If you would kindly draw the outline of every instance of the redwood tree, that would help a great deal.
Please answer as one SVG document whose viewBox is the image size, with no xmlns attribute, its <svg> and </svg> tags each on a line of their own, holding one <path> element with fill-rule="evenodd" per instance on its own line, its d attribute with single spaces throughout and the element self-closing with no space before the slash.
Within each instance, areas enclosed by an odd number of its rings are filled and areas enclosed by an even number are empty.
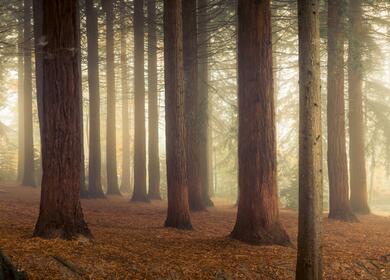
<svg viewBox="0 0 390 280">
<path fill-rule="evenodd" d="M 23 100 L 24 112 L 23 114 L 24 118 L 23 122 L 24 130 L 23 137 L 24 135 L 24 142 L 23 146 L 24 150 L 23 156 L 24 160 L 22 183 L 25 186 L 35 186 L 35 170 L 34 157 L 33 134 L 32 91 L 32 39 L 31 41 L 32 33 L 31 23 L 32 15 L 32 0 L 24 0 L 24 42 L 23 46 L 24 64 L 24 79 Z"/>
<path fill-rule="evenodd" d="M 349 1 L 349 8 L 350 14 L 349 19 L 350 25 L 348 65 L 349 103 L 349 126 L 350 148 L 349 152 L 350 162 L 351 206 L 354 212 L 362 214 L 370 214 L 368 203 L 365 153 L 363 111 L 363 93 L 362 89 L 363 77 L 362 55 L 363 49 L 362 43 L 363 39 L 362 14 L 362 0 Z"/>
<path fill-rule="evenodd" d="M 101 153 L 100 130 L 100 100 L 99 77 L 99 62 L 98 39 L 98 19 L 97 8 L 94 7 L 94 0 L 85 0 L 87 36 L 87 50 L 88 76 L 89 98 L 89 153 L 88 196 L 91 198 L 105 198 L 101 182 Z"/>
<path fill-rule="evenodd" d="M 130 192 L 130 137 L 129 114 L 129 88 L 127 80 L 128 78 L 127 55 L 127 48 L 126 39 L 127 35 L 126 16 L 126 6 L 124 0 L 120 0 L 120 40 L 121 44 L 120 47 L 121 55 L 120 59 L 121 69 L 122 102 L 122 122 L 123 126 L 122 135 L 122 145 L 123 149 L 122 162 L 122 171 L 121 186 L 120 188 L 122 192 Z"/>
<path fill-rule="evenodd" d="M 23 155 L 24 151 L 23 145 L 24 145 L 24 112 L 23 98 L 24 76 L 23 51 L 24 32 L 23 17 L 24 13 L 22 13 L 23 9 L 23 3 L 21 0 L 18 7 L 20 10 L 20 15 L 18 18 L 18 29 L 17 27 L 18 35 L 18 54 L 17 58 L 18 86 L 18 156 L 17 177 L 17 181 L 21 181 L 22 179 L 24 163 Z"/>
<path fill-rule="evenodd" d="M 327 117 L 328 139 L 328 163 L 329 185 L 329 218 L 345 221 L 357 221 L 356 217 L 352 212 L 349 200 L 349 193 L 348 170 L 346 147 L 345 116 L 344 89 L 344 43 L 345 39 L 344 30 L 344 2 L 337 0 L 328 0 L 328 74 Z"/>
<path fill-rule="evenodd" d="M 319 0 L 298 0 L 299 57 L 299 86 L 300 84 L 299 111 L 299 214 L 298 237 L 298 251 L 296 273 L 296 279 L 303 280 L 313 280 L 322 279 L 322 258 L 321 233 L 322 211 L 322 176 L 322 141 L 321 118 L 321 96 L 320 73 L 320 39 Z"/>
<path fill-rule="evenodd" d="M 261 1 L 253 0 L 238 0 L 238 80 L 239 126 L 238 139 L 239 183 L 239 194 L 237 218 L 231 237 L 248 243 L 269 245 L 273 244 L 286 245 L 290 244 L 289 238 L 279 220 L 276 174 L 276 136 L 273 79 L 272 58 L 272 47 L 271 14 L 270 0 Z"/>
<path fill-rule="evenodd" d="M 206 164 L 201 164 L 199 169 L 201 184 L 203 201 L 204 205 L 209 207 L 214 205 L 210 197 L 210 191 L 213 187 L 212 162 L 212 149 L 211 128 L 209 122 L 210 108 L 209 104 L 208 81 L 209 75 L 208 66 L 209 44 L 208 22 L 209 22 L 208 0 L 198 0 L 198 5 L 197 9 L 198 13 L 197 17 L 198 29 L 198 82 L 199 106 L 198 126 L 199 124 L 198 138 L 200 142 L 199 158 L 201 163 L 208 163 Z"/>
<path fill-rule="evenodd" d="M 165 82 L 166 133 L 166 153 L 167 175 L 168 199 L 168 205 L 167 218 L 165 222 L 165 227 L 172 227 L 182 229 L 192 229 L 190 218 L 188 199 L 188 191 L 186 169 L 185 136 L 184 101 L 183 54 L 182 5 L 182 0 L 164 0 L 164 38 Z"/>
<path fill-rule="evenodd" d="M 135 97 L 134 132 L 134 185 L 132 201 L 137 201 L 146 202 L 150 200 L 147 195 L 146 176 L 146 139 L 145 116 L 145 93 L 144 70 L 144 15 L 143 8 L 144 0 L 134 0 L 134 93 Z"/>
<path fill-rule="evenodd" d="M 106 76 L 107 98 L 107 118 L 106 141 L 106 157 L 107 179 L 107 194 L 114 195 L 120 195 L 120 192 L 118 184 L 117 168 L 116 145 L 116 114 L 115 71 L 114 42 L 114 7 L 113 0 L 103 0 L 103 6 L 106 16 Z"/>
<path fill-rule="evenodd" d="M 70 239 L 81 235 L 90 236 L 90 232 L 84 220 L 79 194 L 81 178 L 81 117 L 80 110 L 81 102 L 79 66 L 80 60 L 78 44 L 80 36 L 78 26 L 78 0 L 63 1 L 59 0 L 43 0 L 42 4 L 43 12 L 42 34 L 46 40 L 43 49 L 43 81 L 41 115 L 42 161 L 43 174 L 40 210 L 38 219 L 33 236 L 48 238 L 59 238 Z"/>
<path fill-rule="evenodd" d="M 157 86 L 158 82 L 157 77 L 157 39 L 156 34 L 157 28 L 156 19 L 156 0 L 148 0 L 147 4 L 148 32 L 148 106 L 149 118 L 148 122 L 149 128 L 149 138 L 148 147 L 149 159 L 148 163 L 149 179 L 149 187 L 148 198 L 159 200 L 161 199 L 160 190 L 160 170 L 159 147 L 159 135 L 158 130 L 159 126 L 158 101 L 158 90 Z"/>
<path fill-rule="evenodd" d="M 201 150 L 200 133 L 199 97 L 198 86 L 198 62 L 197 57 L 198 53 L 197 40 L 197 9 L 196 0 L 185 0 L 182 4 L 183 28 L 183 51 L 185 104 L 186 136 L 186 154 L 187 176 L 189 192 L 189 206 L 192 211 L 200 211 L 205 209 L 205 206 L 202 195 L 202 181 L 200 175 L 200 154 Z"/>
</svg>

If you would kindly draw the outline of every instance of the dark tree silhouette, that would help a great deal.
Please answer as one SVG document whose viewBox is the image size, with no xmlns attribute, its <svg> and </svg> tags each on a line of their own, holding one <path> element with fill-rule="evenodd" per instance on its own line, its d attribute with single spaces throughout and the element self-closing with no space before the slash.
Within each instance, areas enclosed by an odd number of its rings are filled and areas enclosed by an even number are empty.
<svg viewBox="0 0 390 280">
<path fill-rule="evenodd" d="M 159 147 L 159 137 L 158 128 L 159 124 L 158 103 L 158 90 L 157 85 L 158 81 L 157 66 L 157 38 L 156 34 L 157 30 L 156 18 L 156 0 L 148 0 L 147 4 L 148 32 L 148 102 L 149 122 L 148 120 L 149 128 L 149 140 L 148 145 L 149 159 L 148 165 L 149 177 L 149 190 L 148 195 L 149 199 L 161 200 L 160 187 L 160 170 Z"/>
<path fill-rule="evenodd" d="M 200 137 L 200 123 L 198 81 L 198 62 L 197 58 L 198 54 L 197 29 L 197 9 L 196 0 L 188 0 L 182 2 L 183 30 L 184 82 L 185 99 L 186 139 L 186 161 L 189 198 L 189 206 L 191 211 L 201 211 L 205 209 L 205 205 L 203 199 L 200 172 L 200 152 L 201 146 Z"/>
<path fill-rule="evenodd" d="M 88 75 L 89 97 L 89 153 L 88 196 L 91 198 L 104 198 L 105 196 L 102 188 L 101 179 L 101 154 L 100 131 L 100 100 L 99 77 L 99 64 L 98 41 L 98 19 L 97 8 L 94 7 L 94 0 L 86 0 L 85 3 L 87 31 L 87 49 Z"/>
<path fill-rule="evenodd" d="M 135 96 L 134 133 L 134 185 L 132 201 L 146 202 L 150 200 L 147 195 L 146 176 L 146 138 L 145 115 L 145 96 L 144 73 L 144 12 L 143 8 L 144 0 L 134 0 L 134 92 Z"/>
</svg>

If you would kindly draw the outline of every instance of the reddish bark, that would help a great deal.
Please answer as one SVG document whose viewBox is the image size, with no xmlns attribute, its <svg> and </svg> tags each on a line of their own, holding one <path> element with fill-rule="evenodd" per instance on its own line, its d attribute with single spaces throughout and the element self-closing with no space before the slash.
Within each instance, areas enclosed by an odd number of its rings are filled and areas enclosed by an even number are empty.
<svg viewBox="0 0 390 280">
<path fill-rule="evenodd" d="M 80 86 L 78 45 L 80 36 L 78 26 L 78 1 L 74 0 L 63 1 L 57 0 L 43 0 L 42 4 L 43 10 L 43 35 L 46 39 L 46 43 L 43 49 L 44 54 L 43 61 L 43 82 L 41 122 L 41 137 L 44 144 L 42 151 L 42 159 L 43 175 L 40 210 L 38 219 L 34 232 L 35 236 L 47 238 L 59 238 L 70 239 L 81 235 L 90 236 L 91 234 L 84 219 L 79 196 L 81 177 L 81 122 L 80 107 L 81 103 Z"/>
<path fill-rule="evenodd" d="M 231 237 L 248 243 L 269 245 L 274 244 L 286 245 L 290 244 L 289 238 L 279 220 L 276 174 L 276 138 L 275 117 L 273 83 L 271 15 L 270 0 L 263 1 L 251 0 L 238 0 L 238 89 L 239 111 L 239 141 L 238 145 L 239 175 L 239 196 L 237 218 Z"/>
<path fill-rule="evenodd" d="M 167 172 L 168 198 L 168 205 L 167 218 L 165 222 L 165 227 L 172 227 L 182 229 L 192 229 L 192 225 L 190 219 L 188 200 L 188 191 L 186 169 L 185 136 L 184 101 L 183 39 L 182 26 L 182 0 L 164 0 L 164 20 L 165 84 L 166 132 L 166 150 Z"/>
</svg>

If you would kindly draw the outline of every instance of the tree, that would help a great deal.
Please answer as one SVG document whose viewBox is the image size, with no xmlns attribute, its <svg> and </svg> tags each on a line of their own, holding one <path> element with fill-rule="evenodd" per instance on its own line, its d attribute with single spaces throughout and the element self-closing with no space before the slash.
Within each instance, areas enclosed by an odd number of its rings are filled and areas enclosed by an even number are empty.
<svg viewBox="0 0 390 280">
<path fill-rule="evenodd" d="M 146 202 L 150 200 L 147 195 L 146 176 L 146 139 L 145 116 L 145 96 L 144 73 L 144 15 L 143 8 L 144 0 L 134 0 L 134 95 L 135 93 L 134 128 L 134 185 L 132 201 Z"/>
<path fill-rule="evenodd" d="M 336 0 L 328 0 L 328 80 L 327 84 L 328 88 L 327 105 L 328 151 L 329 196 L 329 218 L 346 221 L 357 221 L 356 217 L 352 212 L 349 201 L 349 193 L 348 170 L 346 147 L 345 118 L 344 89 L 344 10 L 344 2 Z"/>
<path fill-rule="evenodd" d="M 319 0 L 298 0 L 299 58 L 299 90 L 300 94 L 299 101 L 299 212 L 298 239 L 298 251 L 296 273 L 296 279 L 302 280 L 307 279 L 313 280 L 322 279 L 321 223 L 322 217 L 322 141 L 321 118 L 320 51 Z"/>
<path fill-rule="evenodd" d="M 186 141 L 186 158 L 189 199 L 189 206 L 192 211 L 201 211 L 205 209 L 205 205 L 203 199 L 200 172 L 200 153 L 201 149 L 200 135 L 199 95 L 198 88 L 198 62 L 197 58 L 198 54 L 197 27 L 197 11 L 196 0 L 186 0 L 182 2 L 183 30 L 184 84 L 185 99 Z"/>
<path fill-rule="evenodd" d="M 19 13 L 22 15 L 18 17 L 18 55 L 17 59 L 18 67 L 17 66 L 18 72 L 18 157 L 17 178 L 17 182 L 22 180 L 24 160 L 23 154 L 24 150 L 23 146 L 24 142 L 24 126 L 23 122 L 24 118 L 23 110 L 24 112 L 23 97 L 23 89 L 24 85 L 23 78 L 24 80 L 23 74 L 24 67 L 23 60 L 23 39 L 24 41 L 23 18 L 22 13 Z M 23 12 L 23 3 L 21 0 L 19 3 L 19 9 Z"/>
<path fill-rule="evenodd" d="M 160 170 L 159 147 L 159 135 L 158 131 L 159 125 L 158 103 L 157 74 L 157 39 L 156 34 L 157 28 L 156 19 L 156 0 L 148 0 L 147 4 L 148 32 L 148 92 L 149 132 L 148 150 L 149 154 L 148 168 L 149 174 L 149 190 L 148 195 L 149 199 L 161 200 L 160 187 Z"/>
<path fill-rule="evenodd" d="M 199 154 L 200 162 L 202 163 L 206 162 L 208 164 L 201 164 L 200 167 L 201 192 L 204 205 L 209 207 L 214 205 L 210 197 L 210 190 L 213 186 L 212 171 L 212 158 L 211 154 L 212 150 L 211 146 L 212 142 L 211 135 L 211 128 L 209 124 L 209 116 L 210 112 L 208 86 L 209 88 L 208 79 L 209 74 L 208 69 L 209 42 L 208 23 L 209 19 L 208 8 L 208 0 L 198 0 L 198 21 L 197 19 L 198 27 L 198 76 L 199 114 L 198 118 L 199 134 L 198 136 L 200 149 Z"/>
<path fill-rule="evenodd" d="M 92 198 L 101 198 L 105 197 L 102 187 L 101 180 L 101 155 L 100 132 L 100 100 L 99 77 L 99 64 L 98 41 L 98 21 L 97 8 L 94 7 L 94 0 L 85 0 L 85 7 L 86 11 L 87 45 L 88 78 L 89 94 L 89 155 L 88 196 Z"/>
<path fill-rule="evenodd" d="M 188 191 L 186 169 L 185 136 L 184 101 L 184 82 L 183 57 L 182 0 L 164 0 L 164 39 L 165 83 L 165 97 L 166 119 L 166 153 L 167 175 L 168 199 L 168 205 L 167 218 L 165 222 L 165 227 L 172 227 L 182 229 L 192 229 L 190 218 L 188 199 Z"/>
<path fill-rule="evenodd" d="M 115 74 L 114 39 L 114 21 L 113 0 L 103 0 L 103 6 L 106 16 L 106 75 L 107 97 L 107 118 L 106 141 L 106 155 L 107 177 L 107 194 L 114 195 L 120 195 L 120 192 L 118 184 L 116 151 L 116 110 L 115 87 Z"/>
<path fill-rule="evenodd" d="M 367 186 L 366 177 L 365 147 L 364 138 L 363 105 L 363 94 L 362 90 L 363 74 L 362 56 L 363 48 L 362 43 L 363 39 L 362 14 L 362 0 L 349 1 L 350 9 L 349 21 L 350 27 L 348 65 L 349 102 L 349 126 L 350 148 L 349 154 L 350 160 L 350 173 L 351 195 L 350 199 L 352 210 L 357 213 L 364 214 L 369 214 L 370 210 L 368 204 Z"/>
<path fill-rule="evenodd" d="M 32 4 L 31 0 L 24 0 L 24 43 L 23 47 L 24 61 L 24 88 L 23 92 L 24 118 L 23 122 L 24 128 L 24 142 L 23 146 L 24 150 L 23 154 L 24 160 L 22 183 L 25 186 L 35 186 L 35 172 L 34 157 L 33 134 L 33 125 L 32 102 L 32 46 L 31 42 L 32 32 L 31 28 L 32 10 Z"/>
<path fill-rule="evenodd" d="M 25 273 L 17 268 L 4 253 L 0 250 L 0 279 L 22 280 L 28 279 Z"/>
<path fill-rule="evenodd" d="M 43 173 L 40 209 L 38 220 L 33 235 L 45 238 L 56 238 L 71 239 L 81 235 L 90 236 L 91 234 L 84 219 L 79 196 L 81 172 L 80 160 L 81 156 L 81 118 L 80 109 L 81 103 L 79 65 L 79 61 L 78 49 L 80 37 L 78 26 L 78 1 L 74 0 L 63 1 L 57 0 L 42 0 L 43 14 L 42 34 L 46 40 L 42 49 L 44 54 L 43 65 L 43 84 L 41 114 L 42 163 Z"/>
<path fill-rule="evenodd" d="M 125 18 L 126 20 L 126 9 L 125 0 L 120 0 L 120 29 L 121 55 L 120 59 L 121 69 L 121 75 L 122 97 L 122 121 L 123 125 L 122 138 L 123 153 L 122 160 L 122 173 L 121 188 L 120 188 L 122 192 L 130 192 L 130 138 L 129 115 L 129 89 L 127 80 L 128 76 L 127 57 L 127 46 L 126 42 L 127 32 Z"/>
<path fill-rule="evenodd" d="M 239 196 L 237 217 L 235 226 L 230 237 L 249 243 L 270 245 L 275 244 L 286 245 L 290 244 L 289 237 L 280 223 L 279 218 L 276 176 L 276 136 L 272 60 L 271 6 L 269 0 L 264 1 L 250 0 L 238 0 L 238 89 L 239 111 L 239 148 L 238 152 L 239 170 Z"/>
</svg>

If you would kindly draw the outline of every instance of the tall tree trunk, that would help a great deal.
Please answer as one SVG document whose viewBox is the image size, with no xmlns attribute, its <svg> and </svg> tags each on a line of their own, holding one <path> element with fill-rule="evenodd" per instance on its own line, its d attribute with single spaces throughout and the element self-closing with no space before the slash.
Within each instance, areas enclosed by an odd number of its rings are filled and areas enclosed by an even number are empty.
<svg viewBox="0 0 390 280">
<path fill-rule="evenodd" d="M 120 192 L 118 184 L 117 168 L 116 145 L 116 111 L 115 84 L 114 39 L 114 9 L 113 0 L 103 0 L 103 6 L 106 16 L 106 75 L 107 97 L 107 116 L 106 145 L 106 156 L 107 178 L 107 194 L 114 195 L 120 195 Z"/>
<path fill-rule="evenodd" d="M 82 62 L 81 52 L 80 50 L 78 53 L 80 63 L 79 64 L 79 77 L 80 77 L 79 81 L 80 85 L 79 86 L 81 102 L 80 103 L 81 128 L 81 157 L 80 161 L 81 167 L 80 191 L 80 197 L 83 198 L 87 198 L 88 196 L 88 192 L 86 183 L 85 166 L 85 159 L 84 138 L 84 116 L 83 99 L 82 78 L 82 73 L 81 60 Z M 80 30 L 80 9 L 78 9 L 77 24 L 77 29 Z M 78 48 L 81 50 L 81 42 L 79 37 Z"/>
<path fill-rule="evenodd" d="M 199 102 L 198 81 L 198 64 L 197 57 L 198 53 L 197 40 L 197 11 L 196 0 L 183 0 L 182 5 L 183 29 L 183 49 L 184 81 L 185 103 L 185 116 L 186 124 L 185 128 L 186 134 L 186 155 L 187 175 L 189 198 L 189 206 L 191 211 L 200 211 L 205 210 L 205 205 L 203 201 L 200 168 L 201 163 L 200 160 L 201 144 L 200 139 L 200 117 L 199 112 L 200 106 Z"/>
<path fill-rule="evenodd" d="M 237 218 L 231 237 L 248 243 L 269 245 L 273 244 L 286 245 L 290 244 L 289 238 L 279 220 L 276 174 L 276 137 L 272 59 L 272 41 L 270 0 L 261 1 L 253 0 L 238 0 L 238 89 L 239 111 L 238 153 L 239 163 L 239 196 Z"/>
<path fill-rule="evenodd" d="M 23 100 L 24 110 L 24 146 L 23 144 L 24 152 L 24 163 L 22 183 L 25 186 L 35 186 L 35 173 L 34 158 L 33 135 L 33 125 L 32 102 L 32 31 L 31 27 L 32 11 L 32 4 L 31 0 L 24 0 L 24 73 L 24 96 Z"/>
<path fill-rule="evenodd" d="M 184 81 L 183 58 L 182 0 L 164 0 L 164 28 L 165 92 L 166 124 L 166 149 L 167 171 L 168 205 L 167 218 L 165 222 L 165 227 L 172 227 L 182 229 L 192 229 L 190 218 L 188 199 L 188 190 L 186 168 L 185 137 L 184 98 Z"/>
<path fill-rule="evenodd" d="M 337 0 L 328 0 L 328 80 L 327 84 L 328 88 L 327 105 L 328 151 L 329 196 L 329 218 L 345 221 L 357 221 L 356 217 L 352 212 L 349 200 L 349 193 L 348 170 L 346 147 L 345 116 L 344 91 L 344 41 L 345 37 L 344 28 L 344 2 Z"/>
<path fill-rule="evenodd" d="M 87 41 L 88 55 L 87 59 L 88 63 L 88 75 L 89 97 L 90 104 L 89 105 L 89 153 L 88 196 L 92 198 L 101 198 L 105 197 L 102 187 L 101 180 L 101 153 L 100 130 L 100 100 L 99 77 L 99 63 L 98 40 L 98 19 L 97 8 L 94 7 L 94 0 L 85 0 L 87 31 Z"/>
<path fill-rule="evenodd" d="M 299 78 L 300 92 L 299 105 L 300 109 L 299 116 L 299 212 L 298 239 L 298 251 L 296 273 L 296 279 L 303 280 L 317 280 L 322 279 L 322 250 L 321 239 L 322 231 L 321 227 L 322 219 L 323 188 L 322 161 L 322 139 L 321 116 L 321 96 L 320 73 L 320 35 L 319 12 L 319 0 L 298 0 L 299 56 Z"/>
<path fill-rule="evenodd" d="M 80 92 L 79 59 L 78 50 L 80 36 L 77 22 L 78 12 L 78 0 L 63 1 L 59 0 L 43 0 L 42 4 L 43 10 L 43 35 L 46 40 L 43 49 L 43 65 L 42 118 L 41 129 L 44 146 L 42 153 L 43 177 L 40 210 L 38 219 L 33 236 L 48 238 L 59 238 L 70 239 L 81 235 L 90 236 L 90 232 L 84 219 L 79 196 L 81 171 L 80 159 L 81 155 L 81 117 L 80 113 L 81 99 Z"/>
<path fill-rule="evenodd" d="M 18 156 L 17 179 L 18 183 L 22 180 L 24 164 L 24 154 L 23 156 L 24 148 L 23 149 L 24 142 L 24 111 L 23 98 L 24 76 L 23 69 L 24 71 L 23 56 L 23 49 L 24 33 L 23 27 L 24 29 L 23 20 L 23 3 L 21 0 L 18 7 L 20 10 L 20 15 L 18 19 L 18 54 L 17 58 L 18 70 Z"/>
<path fill-rule="evenodd" d="M 157 39 L 156 35 L 157 29 L 156 4 L 156 0 L 148 0 L 147 4 L 148 18 L 148 101 L 149 123 L 148 121 L 149 129 L 149 140 L 148 145 L 149 159 L 148 163 L 149 179 L 149 189 L 148 196 L 150 199 L 161 200 L 160 187 L 160 170 L 159 147 L 159 135 L 158 131 L 159 125 L 158 102 L 158 90 L 157 86 L 158 82 L 157 65 Z"/>
<path fill-rule="evenodd" d="M 208 10 L 208 0 L 198 0 L 198 60 L 199 64 L 198 67 L 199 117 L 199 133 L 198 137 L 200 144 L 199 159 L 201 163 L 208 163 L 200 165 L 200 174 L 203 202 L 204 205 L 209 207 L 214 205 L 210 197 L 210 191 L 213 187 L 212 162 L 212 150 L 211 127 L 209 121 L 209 116 L 210 112 L 209 103 L 208 80 L 209 76 L 208 67 L 209 44 L 208 23 L 209 19 Z"/>
<path fill-rule="evenodd" d="M 363 107 L 363 94 L 362 90 L 363 76 L 362 54 L 363 50 L 362 42 L 363 38 L 362 21 L 362 0 L 348 1 L 350 2 L 350 14 L 349 18 L 350 26 L 349 49 L 348 62 L 349 96 L 349 124 L 350 150 L 349 154 L 350 162 L 351 206 L 354 212 L 361 214 L 369 214 L 370 210 L 368 204 L 366 174 L 365 149 L 364 138 Z"/>
<path fill-rule="evenodd" d="M 135 105 L 134 121 L 135 125 L 134 146 L 134 185 L 132 201 L 146 202 L 150 200 L 147 195 L 146 176 L 146 139 L 145 116 L 145 93 L 144 70 L 144 12 L 143 8 L 144 0 L 134 0 L 134 83 Z"/>
<path fill-rule="evenodd" d="M 123 192 L 130 192 L 130 138 L 129 115 L 129 88 L 127 80 L 128 78 L 127 55 L 127 48 L 126 39 L 127 35 L 126 20 L 126 9 L 125 0 L 120 0 L 120 26 L 121 48 L 121 56 L 120 60 L 121 66 L 121 75 L 122 97 L 122 121 L 123 125 L 122 138 L 123 153 L 122 158 L 122 167 L 121 190 Z"/>
</svg>

